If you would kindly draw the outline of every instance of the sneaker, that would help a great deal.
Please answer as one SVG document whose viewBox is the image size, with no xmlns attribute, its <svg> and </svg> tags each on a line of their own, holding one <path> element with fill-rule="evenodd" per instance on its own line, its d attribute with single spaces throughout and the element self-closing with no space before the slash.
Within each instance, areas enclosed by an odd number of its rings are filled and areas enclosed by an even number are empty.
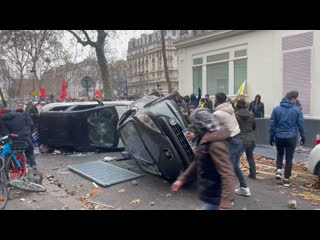
<svg viewBox="0 0 320 240">
<path fill-rule="evenodd" d="M 279 180 L 283 179 L 282 178 L 282 174 L 281 169 L 277 169 L 276 175 L 276 179 Z"/>
<path fill-rule="evenodd" d="M 283 179 L 283 185 L 287 187 L 289 187 L 291 185 L 289 179 Z"/>
<path fill-rule="evenodd" d="M 235 192 L 236 194 L 241 195 L 248 197 L 251 196 L 250 189 L 248 187 L 246 188 L 241 187 L 235 190 Z"/>
</svg>

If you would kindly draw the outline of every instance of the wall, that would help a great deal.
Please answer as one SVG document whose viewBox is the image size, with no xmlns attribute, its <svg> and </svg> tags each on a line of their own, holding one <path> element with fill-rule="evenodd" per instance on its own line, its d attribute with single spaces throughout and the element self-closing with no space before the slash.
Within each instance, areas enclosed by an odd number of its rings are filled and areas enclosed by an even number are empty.
<svg viewBox="0 0 320 240">
<path fill-rule="evenodd" d="M 282 61 L 281 38 L 286 35 L 312 31 L 314 32 L 314 41 L 312 65 L 312 104 L 311 108 L 312 116 L 320 117 L 320 107 L 315 104 L 320 102 L 320 94 L 316 94 L 316 89 L 320 90 L 320 71 L 319 67 L 320 61 L 318 52 L 320 47 L 318 41 L 320 37 L 320 31 L 308 30 L 299 31 L 297 30 L 261 30 L 250 32 L 219 40 L 214 41 L 196 46 L 179 49 L 179 92 L 183 95 L 191 94 L 193 85 L 192 78 L 192 58 L 198 54 L 210 51 L 214 51 L 237 46 L 247 44 L 248 68 L 248 96 L 249 100 L 253 100 L 256 94 L 260 94 L 265 105 L 265 114 L 270 115 L 274 107 L 278 106 L 283 96 L 282 75 Z M 203 90 L 204 95 L 206 92 L 206 84 L 204 84 Z"/>
<path fill-rule="evenodd" d="M 305 146 L 308 147 L 313 148 L 315 140 L 316 134 L 320 134 L 320 120 L 316 119 L 305 118 L 306 141 Z M 256 119 L 256 123 L 257 127 L 255 133 L 256 140 L 256 144 L 260 144 L 269 145 L 269 122 L 270 118 L 266 118 L 264 119 Z"/>
</svg>

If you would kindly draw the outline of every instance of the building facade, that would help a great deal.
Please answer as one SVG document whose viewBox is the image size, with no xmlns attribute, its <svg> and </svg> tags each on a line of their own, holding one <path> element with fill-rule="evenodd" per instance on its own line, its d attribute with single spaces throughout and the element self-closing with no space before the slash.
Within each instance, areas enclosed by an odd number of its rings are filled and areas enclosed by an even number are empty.
<svg viewBox="0 0 320 240">
<path fill-rule="evenodd" d="M 198 87 L 203 89 L 203 94 L 207 93 L 212 97 L 218 92 L 224 92 L 229 96 L 235 96 L 237 91 L 243 82 L 246 81 L 245 93 L 248 101 L 253 101 L 256 94 L 260 94 L 265 105 L 265 115 L 270 115 L 274 107 L 278 106 L 285 93 L 294 90 L 299 91 L 299 99 L 302 104 L 304 116 L 320 118 L 320 110 L 319 106 L 320 96 L 317 92 L 320 88 L 320 38 L 320 31 L 316 30 L 205 30 L 196 34 L 186 34 L 173 43 L 178 50 L 179 60 L 179 92 L 183 95 L 195 93 Z"/>
<path fill-rule="evenodd" d="M 168 93 L 168 86 L 165 77 L 162 54 L 162 47 L 160 31 L 159 30 L 154 32 L 151 34 L 142 34 L 140 38 L 136 39 L 131 39 L 128 44 L 128 48 L 127 59 L 129 71 L 128 72 L 128 93 L 141 95 L 150 93 L 154 90 L 158 90 L 164 94 Z M 178 90 L 178 56 L 176 48 L 173 45 L 173 41 L 178 39 L 179 34 L 179 30 L 166 30 L 165 34 L 167 61 L 170 81 L 171 81 L 173 90 Z"/>
</svg>

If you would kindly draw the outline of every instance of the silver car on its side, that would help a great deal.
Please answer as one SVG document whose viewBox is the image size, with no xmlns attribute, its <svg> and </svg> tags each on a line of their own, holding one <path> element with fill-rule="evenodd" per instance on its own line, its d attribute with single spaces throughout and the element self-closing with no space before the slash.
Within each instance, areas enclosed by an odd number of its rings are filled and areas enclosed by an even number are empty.
<svg viewBox="0 0 320 240">
<path fill-rule="evenodd" d="M 308 163 L 308 169 L 311 174 L 319 176 L 318 177 L 320 182 L 320 139 L 318 139 L 320 135 L 317 135 L 317 138 L 315 143 L 316 145 L 312 151 L 311 152 L 309 156 Z"/>
</svg>

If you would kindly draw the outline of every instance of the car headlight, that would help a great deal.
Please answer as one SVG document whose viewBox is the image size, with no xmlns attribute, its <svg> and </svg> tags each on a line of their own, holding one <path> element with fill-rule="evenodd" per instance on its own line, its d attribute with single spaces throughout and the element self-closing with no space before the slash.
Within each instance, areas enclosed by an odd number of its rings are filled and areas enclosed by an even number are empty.
<svg viewBox="0 0 320 240">
<path fill-rule="evenodd" d="M 138 120 L 144 124 L 151 129 L 159 133 L 161 133 L 161 132 L 157 126 L 156 126 L 154 122 L 148 115 L 141 113 L 136 116 Z"/>
</svg>

